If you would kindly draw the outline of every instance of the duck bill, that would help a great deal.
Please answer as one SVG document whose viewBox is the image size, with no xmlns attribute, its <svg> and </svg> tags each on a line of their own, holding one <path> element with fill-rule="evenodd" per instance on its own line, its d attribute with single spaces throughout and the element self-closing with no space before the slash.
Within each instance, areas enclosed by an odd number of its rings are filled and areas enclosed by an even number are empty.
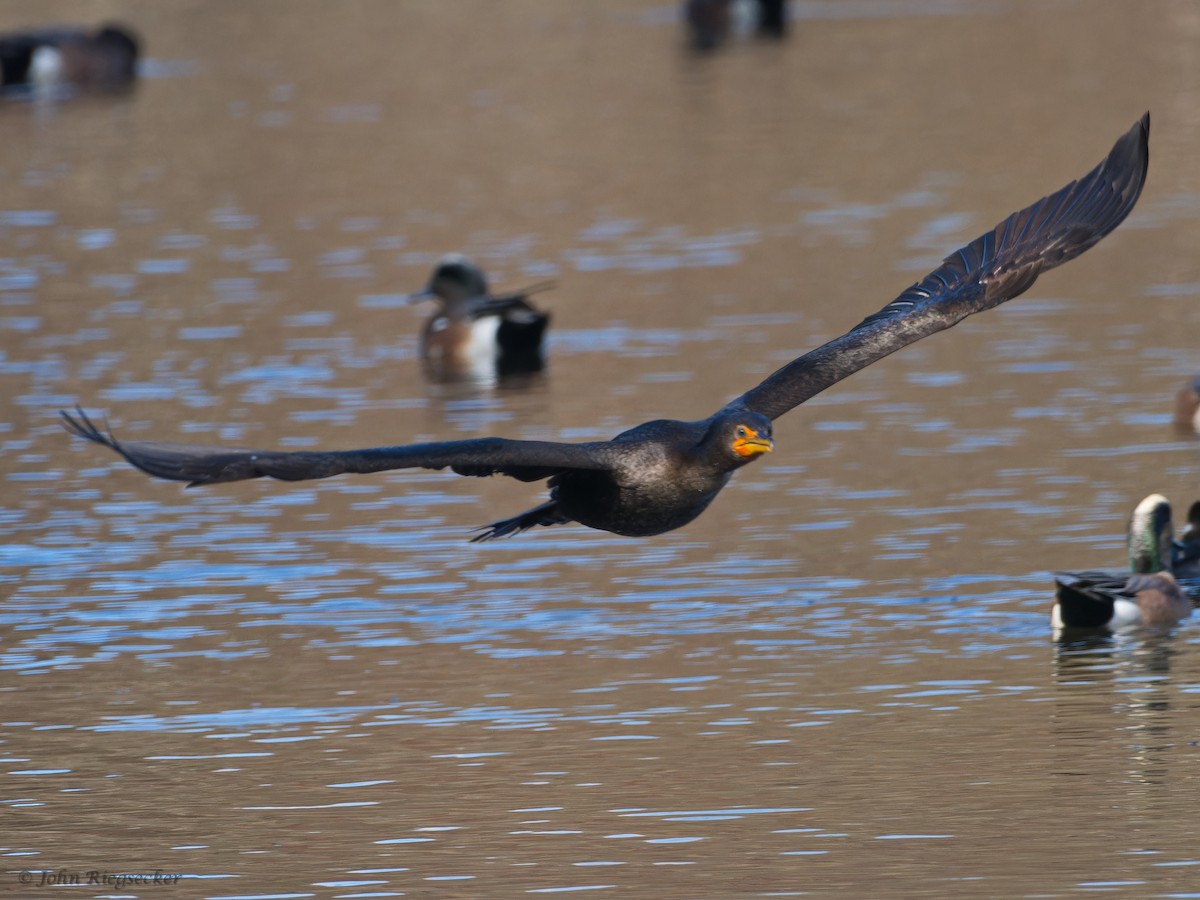
<svg viewBox="0 0 1200 900">
<path fill-rule="evenodd" d="M 428 286 L 420 290 L 403 295 L 405 304 L 411 304 L 426 300 L 437 299 L 437 295 Z"/>
</svg>

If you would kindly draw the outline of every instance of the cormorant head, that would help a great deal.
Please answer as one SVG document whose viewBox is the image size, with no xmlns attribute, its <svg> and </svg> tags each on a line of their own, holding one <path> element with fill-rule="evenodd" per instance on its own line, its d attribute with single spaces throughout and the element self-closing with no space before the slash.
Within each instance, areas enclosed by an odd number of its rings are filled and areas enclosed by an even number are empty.
<svg viewBox="0 0 1200 900">
<path fill-rule="evenodd" d="M 723 413 L 716 421 L 710 434 L 714 433 L 721 450 L 738 465 L 750 462 L 765 453 L 771 452 L 773 445 L 771 420 L 761 414 L 744 410 Z"/>
</svg>

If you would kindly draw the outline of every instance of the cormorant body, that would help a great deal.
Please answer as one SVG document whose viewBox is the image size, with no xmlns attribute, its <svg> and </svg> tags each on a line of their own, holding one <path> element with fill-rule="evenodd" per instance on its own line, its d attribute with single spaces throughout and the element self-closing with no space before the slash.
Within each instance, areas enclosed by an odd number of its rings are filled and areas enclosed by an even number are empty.
<svg viewBox="0 0 1200 900">
<path fill-rule="evenodd" d="M 849 331 L 789 363 L 705 419 L 697 421 L 659 420 L 636 426 L 607 441 L 576 443 L 510 440 L 496 437 L 340 451 L 275 451 L 122 440 L 98 429 L 81 410 L 62 417 L 71 432 L 115 451 L 149 475 L 200 485 L 262 477 L 293 481 L 406 468 L 449 469 L 466 476 L 504 475 L 527 482 L 549 479 L 550 500 L 522 514 L 485 527 L 476 541 L 516 534 L 534 526 L 578 522 L 590 527 L 629 536 L 652 535 L 679 528 L 703 512 L 737 469 L 772 449 L 772 421 L 844 378 L 907 345 L 1025 292 L 1042 272 L 1080 255 L 1114 229 L 1129 213 L 1139 197 L 1148 167 L 1148 113 L 1117 141 L 1107 157 L 1087 175 L 1018 212 L 948 258 L 937 269 Z"/>
</svg>

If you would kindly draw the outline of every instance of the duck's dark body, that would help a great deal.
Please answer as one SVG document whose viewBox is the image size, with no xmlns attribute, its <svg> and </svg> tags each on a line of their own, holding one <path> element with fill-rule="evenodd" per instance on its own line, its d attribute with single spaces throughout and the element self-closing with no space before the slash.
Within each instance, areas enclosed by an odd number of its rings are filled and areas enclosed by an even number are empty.
<svg viewBox="0 0 1200 900">
<path fill-rule="evenodd" d="M 1200 501 L 1194 501 L 1189 508 L 1186 521 L 1173 548 L 1172 570 L 1176 576 L 1189 581 L 1200 580 Z"/>
<path fill-rule="evenodd" d="M 126 27 L 107 25 L 91 32 L 73 28 L 54 28 L 0 35 L 0 82 L 4 87 L 23 86 L 42 82 L 66 84 L 80 87 L 117 88 L 126 86 L 135 79 L 139 45 L 137 38 Z M 53 61 L 41 71 L 38 63 L 39 53 Z"/>
<path fill-rule="evenodd" d="M 1069 573 L 1056 577 L 1056 608 L 1052 621 L 1057 628 L 1088 630 L 1095 629 L 1114 631 L 1139 627 L 1167 628 L 1190 615 L 1191 603 L 1172 574 L 1166 571 L 1154 573 L 1137 573 L 1115 577 L 1104 572 Z"/>
<path fill-rule="evenodd" d="M 1086 176 L 1005 219 L 998 226 L 950 256 L 928 276 L 843 335 L 789 363 L 708 418 L 694 422 L 655 420 L 625 431 L 609 441 L 574 444 L 492 438 L 340 451 L 296 452 L 250 450 L 119 440 L 95 427 L 83 413 L 63 414 L 67 428 L 77 435 L 115 450 L 134 466 L 156 477 L 206 484 L 260 477 L 297 480 L 406 468 L 449 469 L 470 477 L 501 474 L 526 482 L 549 479 L 550 500 L 525 513 L 488 526 L 476 540 L 502 537 L 534 526 L 574 522 L 628 536 L 655 535 L 683 526 L 703 512 L 737 469 L 771 449 L 772 421 L 845 377 L 907 345 L 1025 292 L 1042 272 L 1086 251 L 1125 219 L 1140 194 L 1148 164 L 1148 115 L 1117 142 L 1106 159 Z M 478 293 L 469 288 L 459 293 L 467 300 Z"/>
<path fill-rule="evenodd" d="M 714 50 L 729 39 L 734 30 L 733 0 L 683 0 L 683 16 L 691 46 L 695 50 L 703 52 Z M 782 38 L 786 36 L 788 28 L 787 0 L 758 0 L 756 12 L 756 33 L 765 38 Z"/>
<path fill-rule="evenodd" d="M 545 367 L 545 360 L 543 351 L 544 339 L 550 320 L 549 314 L 534 307 L 524 295 L 517 295 L 503 310 L 499 311 L 500 323 L 497 332 L 498 355 L 496 364 L 497 372 L 501 377 L 520 374 L 541 372 Z"/>
<path fill-rule="evenodd" d="M 454 318 L 439 310 L 427 320 L 422 330 L 421 353 L 426 373 L 432 380 L 441 382 L 463 380 L 487 381 L 493 378 L 541 372 L 545 367 L 543 343 L 550 315 L 533 307 L 523 294 L 485 299 L 461 318 Z"/>
</svg>

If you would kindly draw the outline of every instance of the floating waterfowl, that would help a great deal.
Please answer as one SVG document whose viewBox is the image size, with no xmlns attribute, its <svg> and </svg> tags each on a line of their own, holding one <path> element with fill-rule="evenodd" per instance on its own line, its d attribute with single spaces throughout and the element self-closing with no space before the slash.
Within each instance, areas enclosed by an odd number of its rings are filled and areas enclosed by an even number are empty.
<svg viewBox="0 0 1200 900">
<path fill-rule="evenodd" d="M 1056 601 L 1051 613 L 1051 624 L 1056 629 L 1102 629 L 1117 631 L 1141 627 L 1168 627 L 1191 615 L 1192 603 L 1171 572 L 1175 552 L 1169 501 L 1161 495 L 1153 494 L 1141 501 L 1131 516 L 1128 531 L 1129 574 L 1094 572 L 1056 574 Z"/>
<path fill-rule="evenodd" d="M 110 23 L 91 31 L 72 28 L 46 29 L 0 35 L 0 82 L 4 87 L 27 86 L 38 88 L 58 86 L 69 86 L 112 90 L 128 86 L 136 77 L 139 41 L 132 31 L 123 26 Z"/>
<path fill-rule="evenodd" d="M 1173 571 L 1180 577 L 1188 579 L 1200 579 L 1200 501 L 1196 501 L 1190 506 L 1185 524 L 1174 547 Z"/>
<path fill-rule="evenodd" d="M 692 48 L 698 51 L 711 51 L 723 44 L 734 30 L 737 0 L 685 0 L 683 7 L 683 16 Z M 788 25 L 787 0 L 757 0 L 755 28 L 761 37 L 782 38 L 786 36 Z"/>
<path fill-rule="evenodd" d="M 1173 421 L 1179 429 L 1200 433 L 1200 372 L 1194 378 L 1180 389 L 1176 396 L 1175 407 Z"/>
<path fill-rule="evenodd" d="M 550 316 L 529 303 L 528 295 L 549 285 L 541 285 L 518 292 L 492 296 L 483 271 L 465 256 L 450 253 L 439 261 L 425 290 L 412 296 L 436 298 L 439 307 L 425 323 L 421 338 L 421 354 L 427 375 L 437 381 L 467 380 L 487 383 L 510 375 L 540 372 L 544 367 L 543 342 Z"/>
<path fill-rule="evenodd" d="M 607 441 L 576 443 L 513 440 L 497 437 L 352 450 L 286 452 L 145 441 L 121 441 L 97 428 L 78 406 L 75 415 L 62 413 L 65 427 L 74 434 L 114 450 L 134 466 L 152 476 L 203 485 L 263 477 L 294 481 L 405 468 L 449 469 L 466 476 L 505 475 L 527 483 L 549 479 L 550 499 L 522 514 L 484 526 L 473 540 L 487 540 L 516 534 L 532 527 L 575 523 L 627 536 L 652 536 L 687 525 L 707 508 L 735 471 L 773 449 L 773 420 L 862 368 L 922 338 L 953 326 L 967 316 L 996 306 L 1028 290 L 1040 274 L 1085 252 L 1123 221 L 1139 198 L 1148 167 L 1148 113 L 1117 141 L 1107 157 L 1086 175 L 1013 215 L 948 258 L 937 269 L 843 335 L 783 366 L 755 387 L 700 421 L 655 420 L 636 426 Z"/>
</svg>

